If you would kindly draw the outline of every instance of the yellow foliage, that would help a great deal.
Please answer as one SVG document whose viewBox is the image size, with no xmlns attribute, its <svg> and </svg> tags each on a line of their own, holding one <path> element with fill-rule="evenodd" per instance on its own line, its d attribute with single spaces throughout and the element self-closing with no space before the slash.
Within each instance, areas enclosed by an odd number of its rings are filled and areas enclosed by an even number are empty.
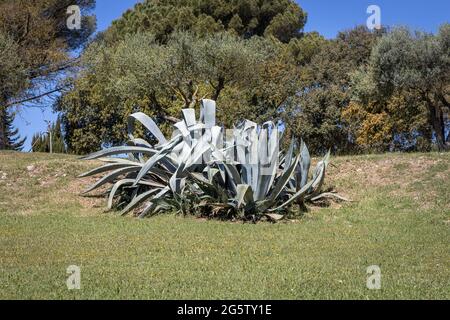
<svg viewBox="0 0 450 320">
<path fill-rule="evenodd" d="M 365 110 L 374 109 L 375 105 L 364 106 L 355 101 L 351 101 L 348 107 L 342 111 L 342 118 L 347 122 L 351 132 L 355 136 L 355 140 L 358 145 L 364 148 L 376 148 L 376 147 L 388 144 L 392 139 L 392 133 L 393 126 L 391 117 L 386 112 L 372 113 Z"/>
</svg>

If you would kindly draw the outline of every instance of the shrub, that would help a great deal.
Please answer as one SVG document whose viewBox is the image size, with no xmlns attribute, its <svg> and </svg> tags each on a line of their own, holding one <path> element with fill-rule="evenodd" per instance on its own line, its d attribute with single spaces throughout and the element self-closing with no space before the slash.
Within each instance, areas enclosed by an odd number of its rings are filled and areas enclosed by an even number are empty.
<svg viewBox="0 0 450 320">
<path fill-rule="evenodd" d="M 288 149 L 284 152 L 279 150 L 282 133 L 274 122 L 270 121 L 260 125 L 247 120 L 241 122 L 232 129 L 226 130 L 215 123 L 216 103 L 211 100 L 201 100 L 200 120 L 196 121 L 195 109 L 182 109 L 183 119 L 176 123 L 171 139 L 167 140 L 152 119 L 142 113 L 132 114 L 128 120 L 128 128 L 129 140 L 126 146 L 104 149 L 83 158 L 87 160 L 98 159 L 106 164 L 79 176 L 85 177 L 103 173 L 108 173 L 83 193 L 90 192 L 108 183 L 112 185 L 108 192 L 108 209 L 120 209 L 122 215 L 133 212 L 140 217 L 150 216 L 162 212 L 173 212 L 225 219 L 239 219 L 247 221 L 256 221 L 262 219 L 279 220 L 288 215 L 293 205 L 304 207 L 305 203 L 327 197 L 342 198 L 333 193 L 321 193 L 326 171 L 330 156 L 329 152 L 316 166 L 309 180 L 309 174 L 311 159 L 307 148 L 303 141 L 292 140 Z M 148 131 L 157 143 L 153 145 L 146 140 L 133 136 L 135 121 L 139 121 Z M 126 158 L 116 156 L 126 154 Z"/>
</svg>

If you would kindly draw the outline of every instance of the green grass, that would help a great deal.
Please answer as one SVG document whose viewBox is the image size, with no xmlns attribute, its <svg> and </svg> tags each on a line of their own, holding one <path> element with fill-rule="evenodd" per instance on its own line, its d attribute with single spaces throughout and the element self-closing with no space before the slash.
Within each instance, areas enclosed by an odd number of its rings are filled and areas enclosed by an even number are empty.
<svg viewBox="0 0 450 320">
<path fill-rule="evenodd" d="M 105 200 L 80 198 L 77 194 L 87 182 L 76 180 L 75 176 L 95 164 L 81 162 L 70 156 L 52 156 L 41 154 L 0 153 L 0 299 L 123 299 L 407 299 L 450 299 L 450 205 L 449 201 L 450 177 L 450 154 L 396 154 L 333 158 L 326 182 L 355 202 L 323 208 L 314 208 L 296 221 L 273 224 L 266 223 L 248 224 L 211 221 L 167 215 L 142 220 L 120 217 L 103 211 Z M 366 289 L 366 267 L 379 264 L 382 272 L 382 290 Z M 77 264 L 81 269 L 81 290 L 68 290 L 66 286 L 66 267 Z M 34 171 L 27 171 L 28 165 L 35 165 Z"/>
</svg>

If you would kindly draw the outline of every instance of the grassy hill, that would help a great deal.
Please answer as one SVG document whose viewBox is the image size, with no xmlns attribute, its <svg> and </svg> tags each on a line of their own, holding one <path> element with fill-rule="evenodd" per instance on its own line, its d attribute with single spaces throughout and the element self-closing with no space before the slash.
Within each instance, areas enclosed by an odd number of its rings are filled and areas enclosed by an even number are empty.
<svg viewBox="0 0 450 320">
<path fill-rule="evenodd" d="M 142 220 L 104 212 L 106 199 L 79 197 L 79 193 L 90 181 L 76 179 L 77 175 L 96 165 L 88 162 L 81 162 L 73 156 L 0 152 L 0 299 L 54 298 L 71 299 L 117 298 L 170 299 L 303 299 L 307 298 L 342 299 L 421 299 L 450 298 L 450 154 L 395 154 L 333 158 L 326 183 L 354 202 L 314 209 L 296 220 L 277 224 L 261 223 L 255 225 L 202 220 L 168 215 Z M 380 266 L 382 274 L 381 290 L 369 290 L 366 286 L 366 268 L 372 265 Z M 68 265 L 76 265 L 81 267 L 81 290 L 68 290 L 66 284 Z"/>
</svg>

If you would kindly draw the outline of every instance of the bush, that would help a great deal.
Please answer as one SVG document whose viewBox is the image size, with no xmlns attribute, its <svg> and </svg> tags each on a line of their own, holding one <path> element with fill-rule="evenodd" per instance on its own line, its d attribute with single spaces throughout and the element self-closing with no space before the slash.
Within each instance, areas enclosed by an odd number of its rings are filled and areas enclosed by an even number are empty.
<svg viewBox="0 0 450 320">
<path fill-rule="evenodd" d="M 309 180 L 310 156 L 307 148 L 303 141 L 299 144 L 293 138 L 287 151 L 283 152 L 279 150 L 282 133 L 274 122 L 270 121 L 260 125 L 247 120 L 241 122 L 231 130 L 225 130 L 215 124 L 216 104 L 211 100 L 201 100 L 200 121 L 196 121 L 195 109 L 183 109 L 183 120 L 176 123 L 171 139 L 167 140 L 151 118 L 142 113 L 135 113 L 128 118 L 129 141 L 127 146 L 109 148 L 84 157 L 88 160 L 99 159 L 107 163 L 80 176 L 84 177 L 109 172 L 84 192 L 90 192 L 110 182 L 113 186 L 106 192 L 109 194 L 108 209 L 120 209 L 122 216 L 133 211 L 140 217 L 150 216 L 162 212 L 173 212 L 225 219 L 238 219 L 246 221 L 256 221 L 261 219 L 279 220 L 290 214 L 288 209 L 295 205 L 304 206 L 305 202 L 318 200 L 327 197 L 342 198 L 333 193 L 321 193 L 326 171 L 330 156 L 329 152 L 317 165 Z M 158 142 L 155 146 L 133 135 L 135 120 L 140 122 Z M 127 158 L 116 156 L 120 154 L 127 154 Z"/>
</svg>

